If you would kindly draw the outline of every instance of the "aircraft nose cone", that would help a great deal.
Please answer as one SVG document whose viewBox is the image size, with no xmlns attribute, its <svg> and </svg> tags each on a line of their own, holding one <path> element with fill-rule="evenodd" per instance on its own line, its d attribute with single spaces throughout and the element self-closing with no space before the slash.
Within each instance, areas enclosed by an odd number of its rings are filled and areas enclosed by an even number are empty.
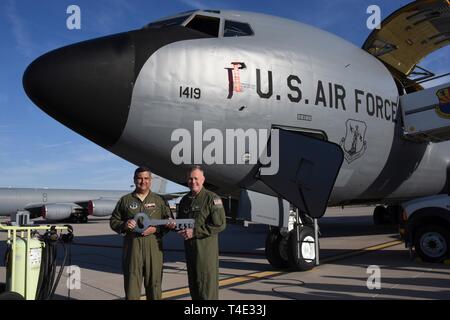
<svg viewBox="0 0 450 320">
<path fill-rule="evenodd" d="M 115 144 L 120 137 L 127 120 L 132 93 L 134 78 L 134 45 L 128 32 L 69 46 L 50 52 L 36 59 L 26 70 L 23 77 L 24 89 L 31 100 L 45 112 L 57 120 L 85 137 L 106 148 Z"/>
</svg>

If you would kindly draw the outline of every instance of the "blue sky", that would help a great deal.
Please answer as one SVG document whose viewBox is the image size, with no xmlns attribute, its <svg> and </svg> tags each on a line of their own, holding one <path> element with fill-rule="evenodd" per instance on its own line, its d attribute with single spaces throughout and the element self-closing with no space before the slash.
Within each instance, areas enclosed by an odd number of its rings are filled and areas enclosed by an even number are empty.
<svg viewBox="0 0 450 320">
<path fill-rule="evenodd" d="M 0 36 L 2 40 L 0 58 L 0 186 L 114 189 L 127 189 L 132 183 L 131 176 L 135 166 L 99 147 L 58 123 L 32 104 L 25 94 L 22 85 L 22 75 L 28 64 L 40 55 L 62 46 L 92 38 L 139 28 L 151 21 L 159 18 L 195 8 L 232 9 L 262 12 L 303 22 L 331 32 L 360 46 L 370 33 L 366 26 L 367 15 L 366 10 L 369 5 L 375 4 L 380 6 L 383 19 L 395 10 L 409 2 L 405 0 L 376 1 L 372 0 L 322 0 L 318 1 L 282 0 L 225 0 L 217 1 L 195 0 L 41 0 L 1 0 L 0 5 Z M 422 65 L 438 72 L 448 71 L 450 53 L 448 47 L 429 57 Z M 73 3 L 81 8 L 81 30 L 70 30 L 66 29 L 67 7 Z M 180 190 L 179 186 L 169 182 L 168 192 Z"/>
</svg>

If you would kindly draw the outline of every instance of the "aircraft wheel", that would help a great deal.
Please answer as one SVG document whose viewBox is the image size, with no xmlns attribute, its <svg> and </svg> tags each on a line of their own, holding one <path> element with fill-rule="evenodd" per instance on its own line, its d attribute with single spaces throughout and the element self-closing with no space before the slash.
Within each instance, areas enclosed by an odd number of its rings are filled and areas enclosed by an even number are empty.
<svg viewBox="0 0 450 320">
<path fill-rule="evenodd" d="M 87 216 L 83 216 L 80 218 L 80 222 L 83 223 L 87 223 L 88 221 L 88 217 Z"/>
<path fill-rule="evenodd" d="M 307 226 L 303 226 L 297 225 L 294 229 L 290 231 L 289 235 L 288 246 L 288 258 L 290 266 L 296 270 L 301 271 L 306 271 L 312 269 L 315 265 L 316 254 L 317 254 L 315 246 L 314 231 L 312 227 Z"/>
<path fill-rule="evenodd" d="M 287 238 L 283 237 L 278 230 L 271 230 L 268 234 L 266 238 L 265 245 L 265 253 L 266 257 L 269 262 L 274 268 L 281 269 L 289 267 L 289 263 L 288 261 L 286 249 L 287 245 Z"/>
<path fill-rule="evenodd" d="M 0 300 L 25 300 L 25 298 L 20 294 L 16 292 L 5 292 L 0 294 Z"/>
<path fill-rule="evenodd" d="M 389 222 L 389 214 L 387 210 L 384 206 L 376 206 L 374 210 L 373 217 L 373 221 L 375 225 L 381 225 L 388 224 Z"/>
<path fill-rule="evenodd" d="M 430 262 L 438 262 L 443 261 L 446 257 L 450 257 L 450 231 L 442 226 L 429 224 L 424 226 L 417 230 L 415 234 L 414 240 L 414 244 L 416 251 L 421 258 L 425 261 Z"/>
<path fill-rule="evenodd" d="M 400 206 L 396 205 L 391 205 L 393 206 L 388 206 L 386 210 L 387 210 L 389 221 L 392 225 L 398 225 L 400 222 L 400 217 L 402 210 Z"/>
</svg>

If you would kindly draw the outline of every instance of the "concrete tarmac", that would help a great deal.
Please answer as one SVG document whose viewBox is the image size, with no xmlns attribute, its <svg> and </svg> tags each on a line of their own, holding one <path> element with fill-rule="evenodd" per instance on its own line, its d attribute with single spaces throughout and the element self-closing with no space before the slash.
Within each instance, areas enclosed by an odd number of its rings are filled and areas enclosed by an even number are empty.
<svg viewBox="0 0 450 320">
<path fill-rule="evenodd" d="M 409 252 L 399 240 L 396 226 L 374 226 L 372 220 L 373 207 L 348 207 L 343 210 L 339 208 L 329 208 L 323 218 L 319 220 L 320 230 L 321 264 L 308 272 L 293 272 L 276 270 L 265 260 L 264 247 L 268 226 L 251 224 L 247 227 L 229 224 L 224 232 L 220 234 L 220 299 L 239 300 L 261 300 L 284 299 L 292 300 L 335 299 L 450 299 L 450 266 L 443 263 L 437 264 L 423 263 L 414 256 L 410 257 Z M 94 218 L 86 224 L 73 224 L 75 237 L 71 250 L 71 258 L 67 265 L 79 266 L 81 278 L 80 289 L 67 290 L 71 283 L 66 268 L 56 291 L 55 299 L 101 300 L 124 299 L 122 270 L 121 269 L 122 237 L 110 230 L 108 218 Z M 187 278 L 182 239 L 175 233 L 169 233 L 164 239 L 165 255 L 163 282 L 163 299 L 190 299 L 187 283 Z M 4 257 L 6 234 L 0 233 L 0 256 Z M 6 274 L 5 267 L 1 258 L 0 282 L 5 282 Z M 376 281 L 372 276 L 380 274 L 380 282 Z"/>
</svg>

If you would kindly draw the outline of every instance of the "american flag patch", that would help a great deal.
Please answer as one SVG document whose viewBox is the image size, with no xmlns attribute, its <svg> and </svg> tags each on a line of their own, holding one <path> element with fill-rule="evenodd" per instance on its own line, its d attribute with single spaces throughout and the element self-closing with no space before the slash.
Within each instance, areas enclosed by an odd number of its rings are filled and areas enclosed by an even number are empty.
<svg viewBox="0 0 450 320">
<path fill-rule="evenodd" d="M 223 206 L 222 201 L 220 198 L 217 198 L 213 200 L 214 204 L 214 205 L 219 206 Z"/>
</svg>

